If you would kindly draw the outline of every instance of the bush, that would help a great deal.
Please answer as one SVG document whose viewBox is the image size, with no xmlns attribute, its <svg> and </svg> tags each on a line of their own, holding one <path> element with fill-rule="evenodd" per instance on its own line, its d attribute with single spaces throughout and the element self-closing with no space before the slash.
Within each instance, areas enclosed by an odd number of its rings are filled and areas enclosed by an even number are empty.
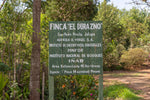
<svg viewBox="0 0 150 100">
<path fill-rule="evenodd" d="M 2 73 L 0 73 L 0 100 L 7 100 L 3 98 L 5 97 L 4 96 L 6 97 L 7 93 L 5 93 L 5 88 L 8 82 L 9 81 L 7 76 Z"/>
<path fill-rule="evenodd" d="M 142 49 L 140 48 L 135 48 L 133 49 L 129 49 L 129 50 L 124 52 L 122 56 L 121 55 L 120 63 L 124 64 L 125 67 L 137 66 L 138 67 L 143 64 L 146 59 L 148 55 L 149 54 Z"/>
<path fill-rule="evenodd" d="M 97 82 L 93 76 L 89 75 L 75 75 L 67 76 L 63 75 L 65 76 L 59 76 L 55 77 L 55 100 L 82 100 L 86 99 L 91 100 L 96 100 L 98 96 L 98 89 Z"/>
<path fill-rule="evenodd" d="M 104 55 L 103 53 L 104 58 L 103 56 L 104 66 L 104 70 L 106 71 L 117 70 L 122 69 L 124 68 L 119 68 L 119 69 L 116 67 L 120 66 L 119 61 L 121 56 L 123 52 L 124 50 L 125 52 L 125 47 L 121 44 L 115 45 L 115 43 L 110 43 L 108 44 L 107 45 L 107 49 L 104 49 Z"/>
<path fill-rule="evenodd" d="M 0 72 L 4 72 L 5 73 L 11 69 L 10 67 L 2 62 L 0 62 Z"/>
</svg>

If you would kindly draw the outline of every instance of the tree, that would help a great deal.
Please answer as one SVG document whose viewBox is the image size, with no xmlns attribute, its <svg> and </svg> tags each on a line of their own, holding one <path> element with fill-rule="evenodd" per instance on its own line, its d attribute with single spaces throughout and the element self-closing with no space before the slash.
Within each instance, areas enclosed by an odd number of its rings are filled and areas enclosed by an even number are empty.
<svg viewBox="0 0 150 100">
<path fill-rule="evenodd" d="M 120 22 L 121 22 L 124 28 L 124 38 L 127 40 L 129 40 L 127 45 L 129 45 L 125 47 L 128 49 L 129 48 L 137 47 L 135 46 L 142 45 L 142 41 L 144 40 L 141 41 L 142 38 L 140 37 L 144 35 L 145 36 L 147 36 L 148 32 L 148 23 L 147 16 L 147 12 L 143 10 L 144 11 L 141 11 L 135 8 L 134 8 L 129 11 L 127 11 L 123 12 L 123 15 L 125 15 L 120 18 Z"/>
<path fill-rule="evenodd" d="M 7 71 L 7 73 L 9 76 L 9 86 L 7 85 L 8 88 L 10 86 L 11 88 L 9 94 L 10 96 L 11 94 L 10 99 L 14 99 L 18 97 L 23 97 L 23 94 L 22 96 L 18 96 L 23 92 L 19 92 L 21 93 L 19 94 L 16 93 L 20 90 L 16 88 L 19 88 L 23 90 L 25 87 L 26 89 L 30 86 L 28 86 L 28 82 L 24 84 L 22 81 L 22 79 L 23 81 L 25 76 L 22 75 L 24 77 L 20 78 L 23 73 L 22 74 L 20 70 L 23 66 L 24 69 L 23 63 L 26 58 L 27 53 L 23 49 L 23 43 L 26 43 L 22 41 L 25 39 L 26 39 L 25 33 L 24 31 L 26 22 L 28 18 L 28 14 L 26 9 L 16 9 L 19 8 L 21 5 L 22 4 L 18 1 L 20 0 L 7 0 L 3 6 L 3 7 L 0 12 L 0 37 L 2 40 L 0 43 L 0 54 L 2 58 L 2 60 L 0 57 L 0 62 L 2 62 L 6 64 L 11 69 Z M 14 76 L 12 80 L 12 75 Z M 28 50 L 27 48 L 26 50 Z M 12 82 L 10 81 L 14 81 Z M 12 89 L 13 88 L 15 89 Z"/>
<path fill-rule="evenodd" d="M 16 2 L 7 0 L 4 5 L 2 10 L 0 12 L 1 17 L 0 18 L 1 25 L 0 28 L 0 32 L 2 37 L 5 42 L 1 45 L 3 46 L 4 44 L 4 46 L 3 50 L 1 54 L 2 59 L 2 63 L 4 60 L 6 64 L 7 62 L 7 65 L 14 67 L 13 70 L 14 68 L 14 81 L 16 81 L 16 68 L 19 63 L 20 57 L 19 53 L 17 53 L 20 49 L 20 44 L 19 44 L 21 39 L 20 35 L 21 31 L 22 33 L 23 27 L 21 27 L 26 21 L 26 17 L 23 17 L 27 14 L 25 14 L 25 10 L 22 11 L 20 10 L 15 9 L 21 4 Z"/>
<path fill-rule="evenodd" d="M 30 100 L 40 100 L 40 91 L 39 93 L 40 87 L 40 33 L 39 35 L 40 31 L 40 20 L 41 4 L 41 0 L 34 0 L 33 3 L 33 27 L 32 42 L 33 46 L 32 47 L 31 62 L 30 78 Z"/>
<path fill-rule="evenodd" d="M 52 1 L 48 1 L 48 4 L 46 14 L 52 18 L 52 20 L 57 21 L 77 21 L 92 20 L 95 15 L 97 11 L 96 4 L 93 3 L 93 0 L 50 0 Z"/>
<path fill-rule="evenodd" d="M 122 38 L 123 32 L 122 34 L 123 28 L 123 27 L 121 23 L 120 22 L 120 13 L 119 9 L 118 9 L 112 5 L 108 5 L 106 1 L 107 0 L 103 0 L 105 1 L 103 2 L 102 3 L 98 5 L 98 10 L 99 8 L 97 16 L 95 16 L 94 20 L 99 21 L 103 21 L 103 46 L 104 62 L 104 66 L 110 67 L 114 64 L 117 64 L 119 59 L 118 58 L 117 51 L 116 49 L 117 45 L 122 44 L 123 39 Z"/>
<path fill-rule="evenodd" d="M 146 6 L 150 7 L 150 0 L 133 0 L 131 1 L 137 5 L 148 5 Z"/>
<path fill-rule="evenodd" d="M 1 5 L 0 8 L 0 12 L 3 7 L 6 1 L 7 0 L 4 0 Z"/>
<path fill-rule="evenodd" d="M 22 1 L 26 6 L 28 9 L 33 9 L 33 0 L 22 0 Z M 41 12 L 44 13 L 45 13 L 46 9 L 47 4 L 48 6 L 47 1 L 41 0 Z"/>
</svg>

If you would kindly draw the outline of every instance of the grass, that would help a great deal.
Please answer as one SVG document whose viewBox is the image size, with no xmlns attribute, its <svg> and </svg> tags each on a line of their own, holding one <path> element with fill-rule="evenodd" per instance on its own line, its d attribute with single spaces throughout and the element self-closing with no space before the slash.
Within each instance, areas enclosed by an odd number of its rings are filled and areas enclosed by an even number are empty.
<svg viewBox="0 0 150 100">
<path fill-rule="evenodd" d="M 118 84 L 120 85 L 116 84 L 118 85 L 113 85 L 109 86 L 104 89 L 104 98 L 107 100 L 116 100 L 114 99 L 119 100 L 139 100 L 143 98 L 137 96 L 137 93 L 133 90 L 132 90 L 124 85 Z"/>
<path fill-rule="evenodd" d="M 111 75 L 114 77 L 123 77 L 128 75 L 126 74 L 128 73 L 116 73 Z M 135 73 L 133 74 L 127 74 L 129 75 L 133 77 L 136 77 L 141 75 L 139 73 Z"/>
</svg>

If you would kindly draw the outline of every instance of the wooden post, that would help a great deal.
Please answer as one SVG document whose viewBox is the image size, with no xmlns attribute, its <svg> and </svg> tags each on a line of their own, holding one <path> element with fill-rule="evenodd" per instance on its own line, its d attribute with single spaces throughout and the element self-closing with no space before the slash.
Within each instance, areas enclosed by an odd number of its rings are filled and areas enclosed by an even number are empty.
<svg viewBox="0 0 150 100">
<path fill-rule="evenodd" d="M 43 70 L 42 79 L 42 100 L 44 100 L 44 94 L 45 82 L 45 72 Z"/>
<path fill-rule="evenodd" d="M 54 100 L 54 77 L 49 75 L 49 100 Z"/>
<path fill-rule="evenodd" d="M 103 74 L 99 76 L 99 95 L 98 93 L 99 100 L 103 100 Z"/>
</svg>

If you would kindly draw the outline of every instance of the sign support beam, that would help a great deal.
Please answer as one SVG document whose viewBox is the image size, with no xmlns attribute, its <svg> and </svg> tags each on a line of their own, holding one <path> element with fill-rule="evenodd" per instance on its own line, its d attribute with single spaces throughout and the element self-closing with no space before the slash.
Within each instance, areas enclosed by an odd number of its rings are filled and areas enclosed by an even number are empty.
<svg viewBox="0 0 150 100">
<path fill-rule="evenodd" d="M 54 100 L 54 77 L 49 75 L 49 100 Z"/>
<path fill-rule="evenodd" d="M 99 75 L 99 95 L 98 93 L 99 100 L 103 100 L 103 75 Z"/>
</svg>

